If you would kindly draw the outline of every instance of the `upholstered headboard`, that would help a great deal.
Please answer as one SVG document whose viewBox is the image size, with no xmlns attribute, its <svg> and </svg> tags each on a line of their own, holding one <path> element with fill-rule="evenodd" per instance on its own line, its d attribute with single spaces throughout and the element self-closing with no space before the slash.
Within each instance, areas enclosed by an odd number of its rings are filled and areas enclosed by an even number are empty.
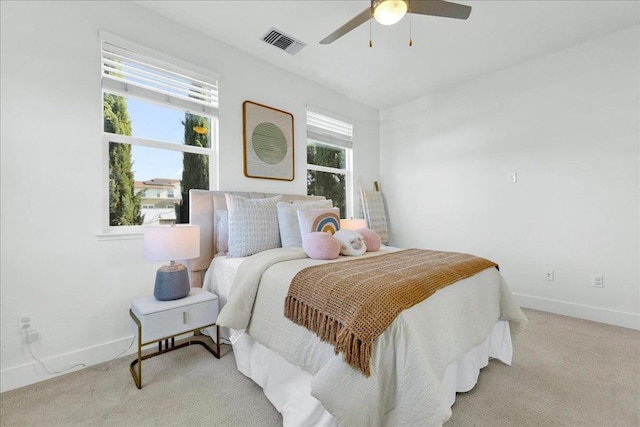
<svg viewBox="0 0 640 427">
<path fill-rule="evenodd" d="M 189 268 L 193 287 L 202 287 L 204 275 L 216 253 L 216 241 L 215 237 L 216 233 L 216 210 L 227 210 L 225 193 L 233 194 L 252 199 L 272 197 L 278 195 L 270 193 L 244 192 L 234 192 L 199 190 L 190 189 L 189 194 L 189 224 L 200 225 L 200 256 L 189 261 Z M 282 194 L 282 201 L 322 200 L 326 198 L 320 196 L 294 195 Z"/>
</svg>

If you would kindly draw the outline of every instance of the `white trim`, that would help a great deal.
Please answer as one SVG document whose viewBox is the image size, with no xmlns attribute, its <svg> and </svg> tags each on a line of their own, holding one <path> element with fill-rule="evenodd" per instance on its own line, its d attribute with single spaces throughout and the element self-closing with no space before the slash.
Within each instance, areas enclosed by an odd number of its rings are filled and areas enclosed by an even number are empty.
<svg viewBox="0 0 640 427">
<path fill-rule="evenodd" d="M 209 190 L 219 190 L 218 184 L 219 182 L 219 172 L 220 168 L 218 167 L 219 151 L 219 120 L 217 117 L 214 121 L 213 118 L 210 123 L 210 149 L 212 152 L 209 158 Z"/>
<path fill-rule="evenodd" d="M 133 335 L 127 337 L 51 357 L 38 357 L 38 342 L 32 344 L 34 353 L 47 367 L 51 371 L 57 371 L 73 365 L 83 363 L 88 366 L 110 361 L 122 352 L 132 340 Z M 4 392 L 82 369 L 81 367 L 74 368 L 59 374 L 50 375 L 45 373 L 42 367 L 28 356 L 30 361 L 21 365 L 5 369 L 0 372 L 0 392 Z M 137 352 L 137 345 L 135 341 L 131 346 L 121 357 Z M 131 387 L 136 386 L 131 378 Z M 25 354 L 29 354 L 28 349 L 25 349 Z"/>
<path fill-rule="evenodd" d="M 524 307 L 593 321 L 638 330 L 640 330 L 640 314 L 625 312 L 603 308 L 567 302 L 534 296 L 514 293 L 515 298 L 519 305 Z"/>
<path fill-rule="evenodd" d="M 120 240 L 143 240 L 143 225 L 137 226 L 122 226 L 118 227 L 114 226 L 108 226 L 109 231 L 96 233 L 96 236 L 99 241 Z M 140 231 L 133 231 L 121 232 L 118 228 L 123 228 L 139 230 Z"/>
<path fill-rule="evenodd" d="M 321 166 L 322 165 L 307 164 L 307 170 L 313 170 L 321 172 L 331 173 L 336 174 L 347 175 L 347 169 L 340 169 L 331 167 Z"/>
<path fill-rule="evenodd" d="M 346 169 L 345 187 L 346 195 L 346 214 L 347 218 L 354 218 L 354 195 L 353 162 L 353 149 L 346 149 L 345 155 Z"/>
<path fill-rule="evenodd" d="M 122 143 L 131 145 L 175 151 L 180 152 L 185 152 L 204 155 L 211 156 L 214 151 L 210 148 L 204 148 L 195 146 L 185 145 L 181 143 L 175 143 L 153 140 L 130 136 L 103 132 L 103 142 L 108 145 L 111 142 Z"/>
</svg>

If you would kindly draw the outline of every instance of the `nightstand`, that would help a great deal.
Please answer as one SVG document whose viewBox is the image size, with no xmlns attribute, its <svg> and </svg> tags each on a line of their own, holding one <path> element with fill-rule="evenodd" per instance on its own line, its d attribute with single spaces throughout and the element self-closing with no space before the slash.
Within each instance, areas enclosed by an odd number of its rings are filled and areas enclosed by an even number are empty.
<svg viewBox="0 0 640 427">
<path fill-rule="evenodd" d="M 132 301 L 129 313 L 133 321 L 134 332 L 137 336 L 138 346 L 138 352 L 137 359 L 130 364 L 130 371 L 139 390 L 142 385 L 142 361 L 161 354 L 193 344 L 201 345 L 217 358 L 220 358 L 220 346 L 219 342 L 220 328 L 216 324 L 216 346 L 215 350 L 204 342 L 197 340 L 189 340 L 175 346 L 175 337 L 187 333 L 194 333 L 201 329 L 215 325 L 218 314 L 218 296 L 200 288 L 191 288 L 189 295 L 185 298 L 168 301 L 160 301 L 151 296 L 136 299 Z M 158 342 L 158 352 L 142 355 L 142 346 Z M 135 368 L 137 364 L 137 373 Z"/>
</svg>

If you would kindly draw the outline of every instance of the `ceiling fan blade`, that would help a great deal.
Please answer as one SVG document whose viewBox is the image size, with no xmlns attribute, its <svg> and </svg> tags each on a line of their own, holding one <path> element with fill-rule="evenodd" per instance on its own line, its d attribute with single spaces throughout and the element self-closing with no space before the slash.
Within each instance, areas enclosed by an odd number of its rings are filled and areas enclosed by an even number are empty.
<svg viewBox="0 0 640 427">
<path fill-rule="evenodd" d="M 409 4 L 411 13 L 444 17 L 460 19 L 466 19 L 469 17 L 472 8 L 469 6 L 449 2 L 441 0 L 410 0 Z"/>
<path fill-rule="evenodd" d="M 360 25 L 368 21 L 371 17 L 371 11 L 369 7 L 362 12 L 353 18 L 345 24 L 336 30 L 320 41 L 320 44 L 327 44 L 331 43 L 346 34 Z"/>
</svg>

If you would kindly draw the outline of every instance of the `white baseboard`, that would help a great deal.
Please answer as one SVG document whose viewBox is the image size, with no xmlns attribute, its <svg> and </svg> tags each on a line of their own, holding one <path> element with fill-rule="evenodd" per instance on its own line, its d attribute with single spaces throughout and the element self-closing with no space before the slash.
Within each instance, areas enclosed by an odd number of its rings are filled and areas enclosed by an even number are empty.
<svg viewBox="0 0 640 427">
<path fill-rule="evenodd" d="M 47 358 L 40 358 L 34 349 L 34 354 L 42 361 L 50 372 L 56 372 L 77 364 L 85 364 L 87 367 L 110 361 L 116 357 L 122 357 L 137 352 L 137 344 L 133 343 L 125 353 L 121 354 L 133 340 L 132 336 L 110 342 Z M 81 366 L 51 375 L 46 373 L 43 368 L 37 361 L 33 361 L 14 367 L 6 369 L 0 372 L 0 393 L 49 379 L 85 368 Z M 30 354 L 27 349 L 26 354 Z"/>
<path fill-rule="evenodd" d="M 611 310 L 603 308 L 577 304 L 533 296 L 514 293 L 514 297 L 520 306 L 567 316 L 589 320 L 632 329 L 640 330 L 640 314 L 629 313 L 625 312 Z"/>
<path fill-rule="evenodd" d="M 514 296 L 519 305 L 523 307 L 599 322 L 633 329 L 640 330 L 640 314 L 629 313 L 532 296 L 515 293 Z M 133 336 L 121 339 L 48 358 L 40 358 L 50 372 L 60 371 L 69 366 L 81 363 L 90 366 L 110 361 L 124 350 L 131 343 Z M 77 367 L 61 373 L 52 375 L 46 373 L 40 364 L 35 361 L 0 371 L 0 393 L 49 379 L 78 370 L 84 367 Z M 135 343 L 120 357 L 131 354 L 137 351 Z"/>
</svg>

